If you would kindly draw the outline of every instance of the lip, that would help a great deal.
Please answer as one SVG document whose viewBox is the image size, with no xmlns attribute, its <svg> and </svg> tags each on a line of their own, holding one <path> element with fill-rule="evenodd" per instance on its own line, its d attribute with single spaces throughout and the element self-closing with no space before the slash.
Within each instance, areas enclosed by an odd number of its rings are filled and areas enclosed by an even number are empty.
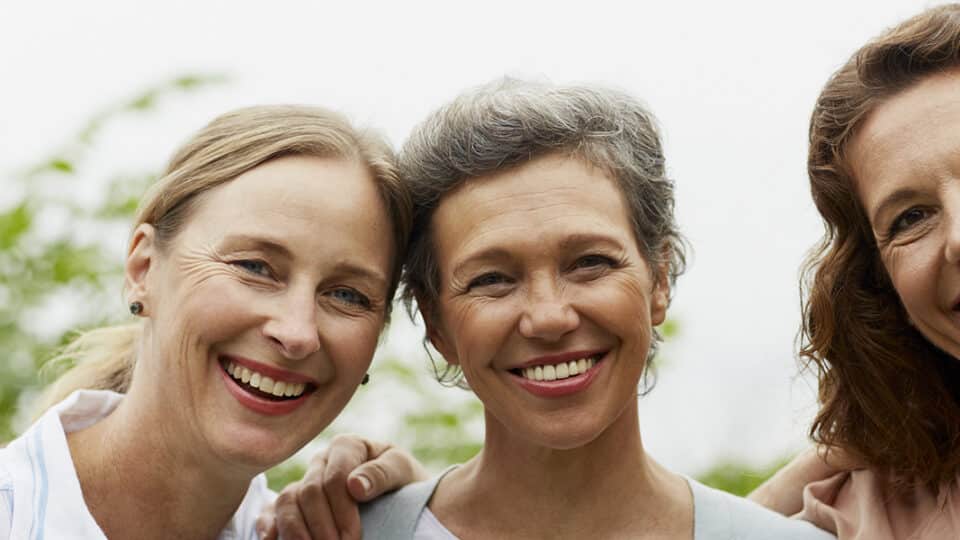
<svg viewBox="0 0 960 540">
<path fill-rule="evenodd" d="M 540 365 L 554 365 L 591 357 L 599 355 L 605 355 L 607 351 L 603 349 L 591 350 L 575 351 L 554 355 L 541 356 L 530 360 L 520 365 L 516 366 L 510 369 L 523 369 L 528 367 L 532 367 Z"/>
<path fill-rule="evenodd" d="M 521 388 L 539 397 L 554 398 L 563 397 L 583 391 L 590 386 L 607 363 L 604 356 L 590 369 L 586 373 L 564 379 L 551 381 L 537 381 L 525 378 L 521 375 L 510 374 Z M 563 361 L 558 359 L 557 364 Z M 584 357 L 579 355 L 576 359 Z M 542 358 L 537 360 L 542 361 Z"/>
<path fill-rule="evenodd" d="M 319 387 L 319 382 L 315 379 L 304 375 L 242 357 L 227 355 L 221 355 L 221 359 L 227 363 L 231 362 L 268 376 L 276 381 L 311 384 Z"/>
<path fill-rule="evenodd" d="M 257 413 L 270 416 L 277 416 L 289 414 L 301 407 L 314 392 L 306 391 L 298 398 L 281 401 L 275 401 L 253 395 L 241 388 L 236 380 L 226 372 L 223 366 L 219 366 L 219 370 L 223 379 L 227 389 L 230 393 L 240 404 Z"/>
</svg>

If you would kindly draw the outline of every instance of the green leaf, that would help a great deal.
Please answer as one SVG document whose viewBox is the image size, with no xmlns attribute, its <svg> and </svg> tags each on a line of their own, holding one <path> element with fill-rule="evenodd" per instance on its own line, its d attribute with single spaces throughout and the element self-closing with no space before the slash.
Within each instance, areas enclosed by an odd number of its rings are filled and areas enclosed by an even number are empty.
<svg viewBox="0 0 960 540">
<path fill-rule="evenodd" d="M 148 91 L 128 103 L 126 108 L 134 110 L 144 110 L 154 107 L 157 97 L 157 91 Z"/>
<path fill-rule="evenodd" d="M 765 466 L 757 467 L 735 462 L 724 462 L 720 463 L 698 476 L 697 480 L 706 485 L 740 496 L 745 496 L 755 489 L 789 461 L 789 457 Z"/>
<path fill-rule="evenodd" d="M 64 159 L 54 159 L 49 163 L 49 167 L 54 170 L 65 173 L 70 174 L 74 173 L 75 169 L 72 163 Z"/>
<path fill-rule="evenodd" d="M 4 213 L 0 213 L 0 250 L 7 250 L 14 246 L 24 234 L 30 229 L 34 216 L 33 211 L 28 205 L 26 201 Z"/>
<path fill-rule="evenodd" d="M 666 319 L 658 328 L 661 335 L 665 339 L 669 339 L 674 337 L 678 334 L 679 330 L 679 325 L 676 320 L 672 319 Z"/>
<path fill-rule="evenodd" d="M 300 480 L 304 475 L 306 471 L 305 465 L 299 462 L 293 460 L 289 460 L 270 469 L 266 473 L 269 488 L 278 492 L 290 483 Z"/>
</svg>

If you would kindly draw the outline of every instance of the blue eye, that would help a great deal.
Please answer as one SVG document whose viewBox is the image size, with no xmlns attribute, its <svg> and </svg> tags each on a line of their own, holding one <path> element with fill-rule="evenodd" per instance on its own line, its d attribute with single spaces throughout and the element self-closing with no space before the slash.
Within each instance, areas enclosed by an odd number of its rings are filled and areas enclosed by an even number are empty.
<svg viewBox="0 0 960 540">
<path fill-rule="evenodd" d="M 237 260 L 239 261 L 234 261 L 230 264 L 237 266 L 250 273 L 265 277 L 272 277 L 272 273 L 270 268 L 264 261 L 256 260 Z"/>
<path fill-rule="evenodd" d="M 338 288 L 330 292 L 330 295 L 335 299 L 346 304 L 365 308 L 369 308 L 371 304 L 369 298 L 357 291 L 349 288 Z"/>
</svg>

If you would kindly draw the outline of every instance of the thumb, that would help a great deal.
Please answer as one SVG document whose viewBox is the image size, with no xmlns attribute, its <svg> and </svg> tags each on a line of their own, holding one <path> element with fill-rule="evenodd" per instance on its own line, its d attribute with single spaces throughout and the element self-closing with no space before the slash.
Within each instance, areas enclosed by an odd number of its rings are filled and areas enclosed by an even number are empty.
<svg viewBox="0 0 960 540">
<path fill-rule="evenodd" d="M 358 501 L 362 502 L 369 501 L 387 492 L 423 479 L 427 476 L 423 468 L 411 455 L 399 449 L 391 448 L 381 454 L 374 459 L 359 466 L 350 473 L 347 483 L 347 487 L 351 495 Z"/>
</svg>

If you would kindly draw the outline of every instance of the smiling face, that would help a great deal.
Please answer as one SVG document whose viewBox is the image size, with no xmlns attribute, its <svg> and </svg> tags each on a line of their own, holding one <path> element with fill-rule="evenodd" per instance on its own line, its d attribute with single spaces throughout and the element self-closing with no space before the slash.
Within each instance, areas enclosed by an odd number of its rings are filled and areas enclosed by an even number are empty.
<svg viewBox="0 0 960 540">
<path fill-rule="evenodd" d="M 430 325 L 430 338 L 447 361 L 460 365 L 470 386 L 487 409 L 487 434 L 509 432 L 533 443 L 553 448 L 575 448 L 598 437 L 631 406 L 636 408 L 637 390 L 651 342 L 653 326 L 664 320 L 668 292 L 665 283 L 656 283 L 635 242 L 623 198 L 616 184 L 604 173 L 576 159 L 550 155 L 514 169 L 474 179 L 444 197 L 431 221 L 441 281 L 440 295 Z"/>
<path fill-rule="evenodd" d="M 149 406 L 182 437 L 230 461 L 262 470 L 283 460 L 319 433 L 345 406 L 369 366 L 384 321 L 387 289 L 394 254 L 390 222 L 371 175 L 361 164 L 351 161 L 291 155 L 270 161 L 202 195 L 178 235 L 161 247 L 151 226 L 137 228 L 127 265 L 128 290 L 146 305 L 147 325 L 130 396 Z"/>
<path fill-rule="evenodd" d="M 889 99 L 874 110 L 850 144 L 850 159 L 858 195 L 868 216 L 879 250 L 881 259 L 911 321 L 927 339 L 954 357 L 960 358 L 960 205 L 960 87 L 960 71 L 956 70 L 928 77 Z"/>
</svg>

